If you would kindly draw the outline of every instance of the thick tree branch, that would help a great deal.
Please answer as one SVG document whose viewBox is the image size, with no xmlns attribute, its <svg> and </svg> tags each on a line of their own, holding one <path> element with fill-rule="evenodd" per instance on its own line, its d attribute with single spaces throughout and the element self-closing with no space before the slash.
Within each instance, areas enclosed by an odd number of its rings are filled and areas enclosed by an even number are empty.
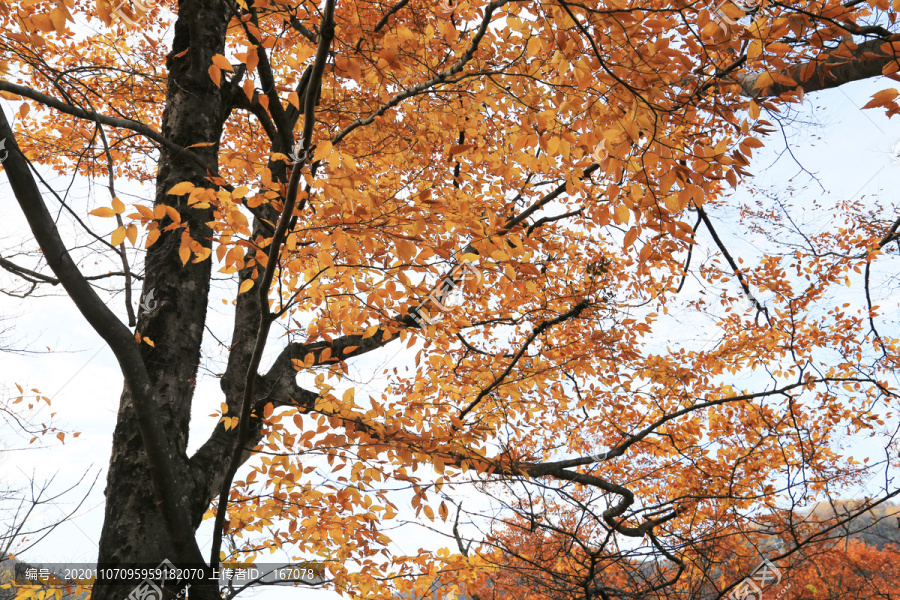
<svg viewBox="0 0 900 600">
<path fill-rule="evenodd" d="M 794 90 L 799 86 L 804 93 L 808 93 L 837 87 L 847 83 L 880 76 L 885 66 L 898 59 L 898 55 L 891 49 L 891 43 L 880 39 L 860 43 L 853 48 L 849 48 L 846 42 L 836 49 L 824 52 L 814 60 L 799 64 L 784 70 L 780 74 L 789 77 L 796 83 L 792 85 L 777 83 L 758 90 L 756 86 L 761 74 L 742 74 L 735 77 L 740 84 L 742 95 L 750 97 L 776 97 L 786 92 Z"/>
<path fill-rule="evenodd" d="M 278 140 L 284 152 L 291 148 L 293 136 L 286 117 L 284 109 L 275 86 L 274 76 L 266 49 L 252 32 L 244 21 L 240 19 L 240 15 L 236 15 L 243 27 L 248 38 L 255 46 L 259 62 L 258 71 L 264 92 L 269 100 L 269 111 L 275 124 L 278 135 Z M 250 12 L 253 25 L 259 30 L 259 22 L 256 8 L 250 3 Z M 274 144 L 277 140 L 272 140 Z"/>
<path fill-rule="evenodd" d="M 376 24 L 371 33 L 377 33 L 385 26 L 392 15 L 396 14 L 400 10 L 407 5 L 409 0 L 401 0 L 387 11 Z"/>
<path fill-rule="evenodd" d="M 277 142 L 279 134 L 275 125 L 259 101 L 259 97 L 258 93 L 254 92 L 252 101 L 247 98 L 242 89 L 238 89 L 233 92 L 233 107 L 246 110 L 257 117 L 267 136 L 274 146 Z"/>
<path fill-rule="evenodd" d="M 291 27 L 297 31 L 307 39 L 314 44 L 318 45 L 318 39 L 316 34 L 308 29 L 303 24 L 296 16 L 292 14 L 290 19 L 290 23 Z"/>
<path fill-rule="evenodd" d="M 299 108 L 298 108 L 289 103 L 285 110 L 285 116 L 289 130 L 292 131 L 300 117 L 305 112 L 305 96 L 307 92 L 312 93 L 309 89 L 309 85 L 312 73 L 312 66 L 308 66 L 304 71 L 302 76 L 295 89 L 299 100 Z M 318 93 L 318 88 L 314 93 Z"/>
</svg>

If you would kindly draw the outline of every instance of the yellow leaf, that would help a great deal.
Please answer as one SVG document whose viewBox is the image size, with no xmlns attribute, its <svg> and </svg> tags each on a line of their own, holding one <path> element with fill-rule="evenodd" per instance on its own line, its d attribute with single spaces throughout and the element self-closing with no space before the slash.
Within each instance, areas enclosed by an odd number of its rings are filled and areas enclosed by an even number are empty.
<svg viewBox="0 0 900 600">
<path fill-rule="evenodd" d="M 116 213 L 112 208 L 105 207 L 101 207 L 89 212 L 90 215 L 107 218 L 110 217 L 114 217 Z"/>
<path fill-rule="evenodd" d="M 749 44 L 747 52 L 748 59 L 753 60 L 760 56 L 763 50 L 763 44 L 762 40 L 756 39 Z"/>
<path fill-rule="evenodd" d="M 792 47 L 790 45 L 780 42 L 772 42 L 767 45 L 766 49 L 771 52 L 776 52 L 780 54 L 787 54 L 793 51 Z"/>
<path fill-rule="evenodd" d="M 758 89 L 770 86 L 774 83 L 774 78 L 769 72 L 765 72 L 759 75 L 754 85 L 754 89 Z"/>
<path fill-rule="evenodd" d="M 217 87 L 221 87 L 221 69 L 214 65 L 211 65 L 208 69 L 208 71 L 210 78 Z"/>
<path fill-rule="evenodd" d="M 559 137 L 555 136 L 548 140 L 547 145 L 547 153 L 552 156 L 557 155 L 559 148 L 561 140 Z"/>
<path fill-rule="evenodd" d="M 751 100 L 749 110 L 749 115 L 751 119 L 755 120 L 759 118 L 760 114 L 760 109 L 759 105 L 755 102 Z"/>
<path fill-rule="evenodd" d="M 314 155 L 313 162 L 318 161 L 326 157 L 331 154 L 332 150 L 332 143 L 329 141 L 325 141 L 317 145 Z"/>
<path fill-rule="evenodd" d="M 220 54 L 215 54 L 212 58 L 213 64 L 220 69 L 233 72 L 233 68 L 232 66 L 226 57 Z"/>
<path fill-rule="evenodd" d="M 115 213 L 116 214 L 120 214 L 124 213 L 125 209 L 125 205 L 115 196 L 112 201 L 112 207 Z"/>
<path fill-rule="evenodd" d="M 117 246 L 121 244 L 124 241 L 126 233 L 126 229 L 124 226 L 120 226 L 112 233 L 111 240 L 112 245 Z"/>
<path fill-rule="evenodd" d="M 56 436 L 60 441 L 64 443 L 64 439 L 65 435 L 63 432 L 59 432 Z"/>
<path fill-rule="evenodd" d="M 298 94 L 293 90 L 288 96 L 288 102 L 292 105 L 297 109 L 300 110 L 299 99 Z"/>
<path fill-rule="evenodd" d="M 254 280 L 250 279 L 247 279 L 243 282 L 242 282 L 239 288 L 239 294 L 243 293 L 251 289 L 254 284 Z"/>
<path fill-rule="evenodd" d="M 244 198 L 249 192 L 249 188 L 246 186 L 239 186 L 233 191 L 232 196 L 233 198 L 238 199 Z"/>
<path fill-rule="evenodd" d="M 177 184 L 168 191 L 168 195 L 183 195 L 191 192 L 195 189 L 195 185 L 190 182 L 186 181 Z"/>
<path fill-rule="evenodd" d="M 190 257 L 190 248 L 186 245 L 182 245 L 179 251 L 179 256 L 181 260 L 183 265 L 186 265 Z"/>
<path fill-rule="evenodd" d="M 379 55 L 385 62 L 388 65 L 393 69 L 397 70 L 403 67 L 402 65 L 394 52 L 388 48 L 383 48 L 379 53 Z"/>
<path fill-rule="evenodd" d="M 256 46 L 248 47 L 245 64 L 247 65 L 247 73 L 252 73 L 256 68 L 258 64 L 259 58 L 258 52 Z"/>
<path fill-rule="evenodd" d="M 145 243 L 145 248 L 149 248 L 157 241 L 161 234 L 160 230 L 154 229 L 149 232 L 148 237 Z"/>
<path fill-rule="evenodd" d="M 619 204 L 616 208 L 614 212 L 614 218 L 617 224 L 627 224 L 630 219 L 630 211 L 627 206 L 623 204 Z"/>
<path fill-rule="evenodd" d="M 460 144 L 458 145 L 451 145 L 449 149 L 449 157 L 452 157 L 458 154 L 461 154 L 475 147 L 475 144 Z"/>
<path fill-rule="evenodd" d="M 155 347 L 155 344 L 151 339 L 147 337 L 143 337 L 142 341 L 152 347 Z"/>
<path fill-rule="evenodd" d="M 130 241 L 132 246 L 136 245 L 137 231 L 137 227 L 133 224 L 128 224 L 126 231 L 126 236 Z"/>
<path fill-rule="evenodd" d="M 397 253 L 400 259 L 404 261 L 407 261 L 412 258 L 417 254 L 417 247 L 411 242 L 404 239 L 398 239 L 396 242 Z"/>
<path fill-rule="evenodd" d="M 359 81 L 362 79 L 361 62 L 354 60 L 348 60 L 348 66 L 349 72 L 351 76 L 354 80 Z"/>
</svg>

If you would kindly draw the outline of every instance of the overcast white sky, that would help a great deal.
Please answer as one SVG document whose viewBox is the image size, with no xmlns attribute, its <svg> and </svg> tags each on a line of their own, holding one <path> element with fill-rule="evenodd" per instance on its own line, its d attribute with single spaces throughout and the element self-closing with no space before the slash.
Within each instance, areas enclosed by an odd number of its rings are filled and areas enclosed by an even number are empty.
<svg viewBox="0 0 900 600">
<path fill-rule="evenodd" d="M 52 400 L 52 410 L 57 412 L 56 422 L 67 431 L 81 431 L 79 439 L 67 437 L 65 446 L 52 439 L 45 440 L 48 446 L 40 450 L 28 449 L 28 439 L 3 437 L 12 450 L 0 455 L 0 483 L 14 488 L 26 485 L 30 479 L 44 480 L 55 476 L 54 490 L 64 489 L 86 473 L 89 480 L 99 473 L 99 481 L 76 516 L 19 558 L 31 562 L 95 562 L 104 506 L 103 491 L 122 379 L 112 354 L 63 295 L 19 300 L 0 295 L 0 314 L 14 326 L 11 339 L 33 350 L 52 348 L 53 354 L 0 354 L 0 396 L 17 396 L 14 384 L 38 388 Z M 757 176 L 753 186 L 775 190 L 793 190 L 796 205 L 815 197 L 827 205 L 830 201 L 851 198 L 895 200 L 900 164 L 890 153 L 900 139 L 900 120 L 888 121 L 879 110 L 859 110 L 877 90 L 898 85 L 883 77 L 808 96 L 792 123 L 786 126 L 791 153 L 817 180 L 810 179 L 787 152 L 780 131 L 769 137 L 767 148 L 757 153 L 752 170 Z M 217 379 L 207 375 L 198 382 L 190 449 L 206 438 L 215 420 L 208 416 L 222 402 Z M 11 194 L 5 176 L 0 176 L 0 238 L 5 248 L 29 238 L 27 226 Z M 733 252 L 749 262 L 760 251 L 735 223 L 726 223 L 737 215 L 712 213 Z M 448 543 L 419 529 L 396 537 L 396 550 L 412 554 L 420 547 L 438 548 Z M 673 321 L 665 335 L 676 341 L 679 335 L 701 340 L 707 327 L 698 320 L 692 328 Z M 54 520 L 88 489 L 84 483 L 57 506 L 46 507 L 41 519 Z M 382 356 L 367 359 L 358 372 L 367 374 L 375 363 L 392 365 L 405 357 L 392 345 Z M 231 322 L 216 294 L 212 294 L 213 325 L 226 336 Z M 888 297 L 884 320 L 896 321 L 897 294 Z M 268 589 L 259 593 L 260 598 L 275 599 L 293 591 Z M 373 395 L 380 395 L 382 381 L 374 380 L 368 384 Z M 209 544 L 209 522 L 199 537 L 204 545 Z M 94 191 L 104 205 L 106 191 L 98 187 Z M 11 283 L 6 273 L 0 274 L 0 287 Z M 822 220 L 827 227 L 826 216 L 811 213 L 808 218 Z M 3 107 L 9 117 L 15 107 L 4 101 Z M 861 445 L 861 451 L 872 452 L 875 446 Z M 332 592 L 323 592 L 316 597 L 335 597 Z M 230 297 L 233 292 L 222 289 L 221 297 Z M 745 185 L 735 194 L 747 194 Z M 60 178 L 47 179 L 62 185 Z"/>
</svg>

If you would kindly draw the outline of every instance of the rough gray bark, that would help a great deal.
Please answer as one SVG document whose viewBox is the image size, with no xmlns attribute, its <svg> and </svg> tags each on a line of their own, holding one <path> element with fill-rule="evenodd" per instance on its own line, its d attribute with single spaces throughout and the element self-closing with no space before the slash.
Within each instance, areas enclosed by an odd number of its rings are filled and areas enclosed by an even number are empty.
<svg viewBox="0 0 900 600">
<path fill-rule="evenodd" d="M 173 461 L 182 489 L 176 491 L 190 507 L 191 538 L 208 504 L 200 491 L 205 487 L 203 474 L 192 469 L 186 453 L 192 402 L 207 309 L 211 264 L 209 260 L 183 265 L 178 254 L 182 229 L 164 233 L 147 252 L 143 295 L 153 290 L 160 308 L 151 315 L 140 314 L 137 331 L 155 343 L 139 345 L 163 424 L 173 448 Z M 226 27 L 232 11 L 224 0 L 183 0 L 180 4 L 173 45 L 167 60 L 168 88 L 161 134 L 182 148 L 211 141 L 214 145 L 197 147 L 195 151 L 211 174 L 217 171 L 218 143 L 223 129 L 220 119 L 221 92 L 206 72 L 214 54 L 223 52 Z M 147 482 L 147 464 L 129 392 L 126 388 L 121 398 L 106 489 L 106 511 L 100 543 L 100 562 L 135 562 L 155 564 L 182 553 L 159 526 L 159 510 Z M 205 222 L 213 220 L 213 210 L 186 207 L 187 196 L 169 196 L 165 193 L 179 182 L 190 181 L 199 186 L 208 186 L 204 172 L 194 163 L 184 160 L 179 154 L 165 147 L 161 148 L 155 202 L 177 207 L 193 239 L 209 248 L 211 232 Z M 122 588 L 97 585 L 92 596 L 97 600 L 119 599 Z M 191 587 L 191 594 L 218 598 L 217 590 Z"/>
</svg>

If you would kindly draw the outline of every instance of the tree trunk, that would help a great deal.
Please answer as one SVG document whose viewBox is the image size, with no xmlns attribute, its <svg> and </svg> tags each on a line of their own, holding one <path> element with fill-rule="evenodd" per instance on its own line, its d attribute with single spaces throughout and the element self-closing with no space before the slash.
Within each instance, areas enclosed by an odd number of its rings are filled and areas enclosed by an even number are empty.
<svg viewBox="0 0 900 600">
<path fill-rule="evenodd" d="M 191 409 L 207 307 L 211 266 L 210 259 L 183 265 L 179 253 L 185 228 L 164 232 L 147 253 L 142 297 L 152 291 L 158 304 L 155 310 L 138 315 L 138 333 L 154 343 L 140 345 L 164 427 L 168 435 L 182 496 L 192 501 L 191 525 L 195 531 L 208 504 L 203 478 L 191 470 L 186 453 Z M 192 148 L 204 160 L 209 173 L 215 173 L 221 132 L 221 92 L 207 74 L 214 54 L 223 52 L 230 11 L 226 3 L 219 0 L 181 0 L 172 51 L 167 58 L 169 78 L 162 134 L 183 148 L 211 141 L 212 145 Z M 188 548 L 175 547 L 168 537 L 150 483 L 147 459 L 128 388 L 121 397 L 106 490 L 106 508 L 98 558 L 101 563 L 141 563 L 153 568 L 164 560 L 177 561 L 177 557 L 198 557 Z M 192 239 L 210 249 L 212 232 L 205 223 L 213 220 L 213 210 L 187 207 L 187 196 L 169 196 L 166 192 L 179 182 L 190 181 L 198 187 L 211 187 L 198 165 L 165 148 L 161 150 L 154 203 L 176 207 Z M 121 600 L 131 588 L 98 584 L 92 593 L 95 600 Z M 191 585 L 192 597 L 218 597 L 215 588 Z M 172 222 L 168 218 L 159 225 L 163 227 Z"/>
</svg>

